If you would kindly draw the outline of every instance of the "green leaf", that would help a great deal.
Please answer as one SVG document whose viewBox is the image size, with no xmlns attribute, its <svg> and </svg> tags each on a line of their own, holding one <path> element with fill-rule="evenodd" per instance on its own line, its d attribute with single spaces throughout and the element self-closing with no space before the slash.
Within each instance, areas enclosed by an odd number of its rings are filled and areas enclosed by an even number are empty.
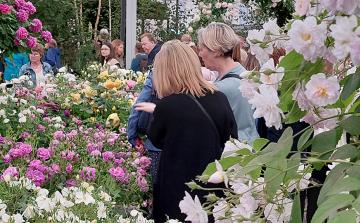
<svg viewBox="0 0 360 223">
<path fill-rule="evenodd" d="M 332 130 L 321 133 L 317 135 L 313 138 L 312 148 L 312 152 L 316 152 L 320 154 L 328 152 L 328 156 L 324 157 L 324 159 L 328 158 L 331 154 L 330 152 L 334 150 L 336 148 L 337 142 L 337 134 L 336 129 L 332 129 Z"/>
<path fill-rule="evenodd" d="M 351 116 L 346 119 L 340 122 L 340 125 L 349 133 L 353 135 L 360 135 L 360 117 L 358 116 Z"/>
<path fill-rule="evenodd" d="M 355 210 L 359 212 L 360 210 L 360 196 L 358 197 L 357 197 L 355 201 L 354 201 L 352 205 Z"/>
<path fill-rule="evenodd" d="M 331 157 L 332 160 L 339 159 L 345 159 L 349 158 L 352 159 L 358 156 L 358 150 L 355 146 L 348 144 L 345 145 L 340 147 L 336 149 L 336 150 Z"/>
<path fill-rule="evenodd" d="M 262 138 L 258 138 L 254 140 L 253 145 L 253 149 L 258 152 L 259 151 L 270 141 L 267 139 Z"/>
<path fill-rule="evenodd" d="M 295 153 L 286 161 L 288 162 L 287 167 L 289 169 L 286 173 L 285 180 L 286 182 L 295 179 L 298 174 L 297 172 L 300 162 L 300 153 Z"/>
<path fill-rule="evenodd" d="M 301 194 L 297 193 L 294 200 L 292 208 L 291 216 L 290 221 L 290 223 L 302 223 L 302 217 L 301 208 L 300 199 L 300 195 Z"/>
<path fill-rule="evenodd" d="M 230 167 L 238 163 L 242 160 L 242 157 L 238 156 L 234 157 L 227 157 L 220 160 L 219 161 L 224 171 Z M 216 169 L 215 162 L 211 162 L 213 163 L 208 164 L 207 168 L 205 170 L 202 175 L 210 175 L 216 172 Z"/>
<path fill-rule="evenodd" d="M 337 194 L 339 195 L 334 195 L 329 197 L 319 206 L 314 215 L 311 221 L 311 223 L 323 223 L 329 216 L 334 214 L 338 209 L 343 208 L 351 204 L 354 199 L 353 195 L 347 194 Z"/>
<path fill-rule="evenodd" d="M 356 223 L 356 217 L 357 215 L 355 211 L 353 210 L 345 210 L 338 213 L 333 217 L 335 218 L 330 219 L 329 223 L 345 223 L 343 222 L 350 223 Z"/>
<path fill-rule="evenodd" d="M 359 68 L 356 73 L 348 75 L 346 78 L 345 84 L 343 89 L 341 93 L 341 99 L 344 100 L 346 99 L 357 90 L 360 86 L 360 75 Z"/>
<path fill-rule="evenodd" d="M 312 135 L 313 134 L 313 130 L 314 129 L 310 128 L 306 130 L 300 137 L 298 141 L 297 147 L 298 149 L 298 151 L 302 151 L 304 149 L 303 147 Z"/>
<path fill-rule="evenodd" d="M 280 187 L 280 185 L 283 181 L 285 174 L 285 170 L 287 166 L 287 161 L 284 159 L 273 162 L 272 162 L 266 165 L 266 169 L 264 175 L 264 177 L 266 185 L 264 190 L 265 190 L 268 199 L 271 200 L 275 196 L 276 192 Z"/>
<path fill-rule="evenodd" d="M 342 179 L 343 179 L 346 174 L 346 170 L 350 167 L 351 167 L 351 164 L 346 163 L 343 163 L 339 164 L 332 169 L 326 178 L 326 179 L 320 191 L 319 197 L 317 202 L 318 206 L 326 200 L 326 197 L 329 191 Z"/>
<path fill-rule="evenodd" d="M 331 188 L 330 190 L 327 194 L 327 196 L 341 193 L 342 192 L 348 192 L 353 191 L 360 190 L 360 179 L 357 179 L 353 177 L 346 177 L 337 181 L 336 186 Z"/>
</svg>

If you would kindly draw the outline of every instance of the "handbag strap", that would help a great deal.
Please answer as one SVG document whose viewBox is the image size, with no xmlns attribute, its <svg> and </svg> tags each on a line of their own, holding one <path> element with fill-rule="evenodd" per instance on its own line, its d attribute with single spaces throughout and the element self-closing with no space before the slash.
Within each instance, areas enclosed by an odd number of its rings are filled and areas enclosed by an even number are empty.
<svg viewBox="0 0 360 223">
<path fill-rule="evenodd" d="M 207 117 L 216 133 L 219 143 L 220 145 L 220 135 L 218 130 L 213 120 L 206 110 L 204 108 L 194 96 L 190 94 L 185 94 L 194 101 L 205 115 Z"/>
</svg>

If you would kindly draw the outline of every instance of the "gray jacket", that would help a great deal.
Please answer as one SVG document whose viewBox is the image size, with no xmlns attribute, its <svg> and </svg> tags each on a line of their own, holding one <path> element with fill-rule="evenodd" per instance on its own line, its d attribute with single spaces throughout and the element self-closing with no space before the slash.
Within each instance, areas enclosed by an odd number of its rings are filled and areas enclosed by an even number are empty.
<svg viewBox="0 0 360 223">
<path fill-rule="evenodd" d="M 240 83 L 240 79 L 234 77 L 230 77 L 220 80 L 216 80 L 214 83 L 220 91 L 225 94 L 229 102 L 235 117 L 238 129 L 238 136 L 240 140 L 245 140 L 251 143 L 257 138 L 259 137 L 256 127 L 255 123 L 255 119 L 253 117 L 253 111 L 250 104 L 248 103 L 247 99 L 242 96 L 239 89 Z M 239 65 L 226 74 L 235 74 L 240 75 L 245 69 L 241 64 L 237 64 Z"/>
</svg>

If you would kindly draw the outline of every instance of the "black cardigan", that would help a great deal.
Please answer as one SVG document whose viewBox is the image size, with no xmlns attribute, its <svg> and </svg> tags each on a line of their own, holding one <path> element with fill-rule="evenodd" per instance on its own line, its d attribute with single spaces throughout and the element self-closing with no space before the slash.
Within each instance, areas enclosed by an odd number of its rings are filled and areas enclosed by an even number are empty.
<svg viewBox="0 0 360 223">
<path fill-rule="evenodd" d="M 198 100 L 213 119 L 220 135 L 220 145 L 215 132 L 209 120 L 194 101 L 186 95 L 182 94 L 171 95 L 160 100 L 157 104 L 154 114 L 154 119 L 149 130 L 149 138 L 156 147 L 162 150 L 160 160 L 158 176 L 157 182 L 154 186 L 154 206 L 153 215 L 156 222 L 163 222 L 166 220 L 165 215 L 173 219 L 178 219 L 184 221 L 186 216 L 180 213 L 179 203 L 185 195 L 185 190 L 190 191 L 184 183 L 192 181 L 204 171 L 207 165 L 215 160 L 220 158 L 225 143 L 230 137 L 237 138 L 237 128 L 235 119 L 228 101 L 225 95 L 219 91 L 213 94 L 209 93 Z M 193 196 L 196 194 L 201 198 L 205 193 L 201 191 L 189 193 Z"/>
</svg>

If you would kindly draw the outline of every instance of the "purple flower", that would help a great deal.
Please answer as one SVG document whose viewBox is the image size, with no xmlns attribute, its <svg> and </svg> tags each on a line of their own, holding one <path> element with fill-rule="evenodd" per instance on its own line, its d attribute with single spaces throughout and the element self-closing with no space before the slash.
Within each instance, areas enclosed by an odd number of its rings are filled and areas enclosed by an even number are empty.
<svg viewBox="0 0 360 223">
<path fill-rule="evenodd" d="M 64 111 L 64 116 L 66 117 L 70 117 L 71 113 L 70 110 L 66 109 Z"/>
<path fill-rule="evenodd" d="M 32 32 L 38 33 L 39 32 L 42 30 L 42 22 L 38 19 L 33 19 L 31 24 L 29 28 Z"/>
<path fill-rule="evenodd" d="M 70 174 L 73 170 L 73 166 L 70 164 L 67 165 L 65 171 L 66 169 L 66 173 Z"/>
<path fill-rule="evenodd" d="M 148 185 L 148 184 L 145 178 L 143 177 L 138 176 L 136 179 L 136 182 L 142 192 L 147 192 L 149 188 Z"/>
<path fill-rule="evenodd" d="M 61 169 L 59 165 L 57 164 L 53 164 L 52 163 L 51 168 L 55 173 L 59 173 Z"/>
<path fill-rule="evenodd" d="M 44 173 L 36 169 L 31 168 L 27 168 L 29 169 L 27 170 L 25 176 L 29 179 L 37 186 L 41 186 L 45 181 L 45 178 L 46 180 Z"/>
<path fill-rule="evenodd" d="M 105 152 L 102 154 L 103 159 L 105 162 L 109 162 L 115 158 L 115 156 L 113 152 L 109 151 Z"/>
<path fill-rule="evenodd" d="M 31 49 L 35 47 L 37 43 L 37 39 L 35 37 L 30 36 L 27 38 L 26 45 Z"/>
<path fill-rule="evenodd" d="M 113 167 L 108 170 L 110 171 L 108 171 L 111 176 L 116 180 L 123 183 L 126 183 L 128 180 L 129 179 L 125 171 L 120 167 Z"/>
<path fill-rule="evenodd" d="M 16 146 L 22 151 L 24 155 L 27 155 L 31 153 L 32 151 L 32 146 L 26 143 L 17 143 Z"/>
<path fill-rule="evenodd" d="M 24 8 L 26 4 L 25 0 L 15 0 L 15 7 L 18 11 L 19 10 Z"/>
<path fill-rule="evenodd" d="M 23 27 L 19 27 L 17 31 L 16 32 L 16 39 L 21 40 L 26 39 L 28 36 L 28 31 Z"/>
<path fill-rule="evenodd" d="M 37 157 L 42 160 L 48 160 L 52 155 L 52 151 L 49 149 L 43 148 L 39 148 L 37 151 Z"/>
<path fill-rule="evenodd" d="M 65 186 L 68 187 L 75 187 L 76 185 L 76 180 L 74 179 L 68 179 L 67 181 L 66 179 Z"/>
<path fill-rule="evenodd" d="M 139 159 L 139 163 L 142 168 L 147 169 L 149 166 L 150 168 L 151 162 L 150 158 L 146 157 L 147 156 L 143 156 Z"/>
<path fill-rule="evenodd" d="M 3 158 L 3 162 L 6 163 L 10 163 L 12 160 L 11 156 L 8 154 L 6 154 Z"/>
<path fill-rule="evenodd" d="M 18 10 L 20 11 L 16 12 L 16 17 L 18 21 L 23 23 L 27 21 L 29 17 L 29 14 L 24 10 Z"/>
<path fill-rule="evenodd" d="M 88 153 L 92 154 L 91 153 L 95 150 L 97 150 L 101 151 L 103 147 L 103 145 L 100 141 L 99 143 L 88 143 L 87 148 Z"/>
<path fill-rule="evenodd" d="M 1 136 L 1 133 L 0 136 L 0 144 L 3 144 L 5 141 L 5 137 Z"/>
<path fill-rule="evenodd" d="M 68 133 L 66 135 L 67 140 L 71 140 L 70 141 L 74 139 L 77 135 L 78 134 L 77 130 L 73 130 Z"/>
<path fill-rule="evenodd" d="M 56 131 L 53 136 L 55 138 L 53 139 L 60 140 L 60 141 L 65 138 L 65 135 L 63 131 Z"/>
<path fill-rule="evenodd" d="M 73 160 L 76 156 L 76 153 L 72 151 L 63 151 L 60 153 L 61 157 L 62 158 L 69 161 Z"/>
<path fill-rule="evenodd" d="M 80 172 L 80 177 L 84 180 L 88 181 L 92 181 L 96 179 L 96 169 L 91 167 L 84 167 Z"/>
<path fill-rule="evenodd" d="M 18 178 L 19 176 L 19 174 L 16 167 L 9 167 L 3 172 L 2 177 L 2 178 L 7 175 L 9 175 L 11 177 Z"/>
<path fill-rule="evenodd" d="M 32 135 L 28 132 L 25 132 L 21 133 L 20 137 L 24 139 L 25 139 L 31 136 Z"/>
<path fill-rule="evenodd" d="M 9 14 L 11 11 L 11 6 L 10 6 L 6 4 L 0 4 L 0 13 L 3 14 Z"/>
<path fill-rule="evenodd" d="M 34 14 L 36 12 L 36 8 L 34 6 L 31 2 L 26 2 L 24 6 L 23 5 L 23 9 L 27 11 L 30 15 Z"/>
<path fill-rule="evenodd" d="M 19 46 L 20 45 L 20 41 L 18 39 L 14 39 L 14 45 Z"/>
<path fill-rule="evenodd" d="M 98 150 L 94 150 L 89 154 L 94 157 L 101 156 L 101 152 Z"/>
<path fill-rule="evenodd" d="M 115 159 L 114 162 L 115 167 L 116 166 L 120 166 L 125 160 L 122 158 L 118 159 Z"/>
<path fill-rule="evenodd" d="M 37 131 L 40 132 L 45 132 L 46 128 L 46 127 L 40 124 L 38 125 L 37 126 Z"/>
<path fill-rule="evenodd" d="M 48 43 L 52 40 L 52 34 L 48 31 L 42 31 L 41 34 L 42 38 Z"/>
</svg>

